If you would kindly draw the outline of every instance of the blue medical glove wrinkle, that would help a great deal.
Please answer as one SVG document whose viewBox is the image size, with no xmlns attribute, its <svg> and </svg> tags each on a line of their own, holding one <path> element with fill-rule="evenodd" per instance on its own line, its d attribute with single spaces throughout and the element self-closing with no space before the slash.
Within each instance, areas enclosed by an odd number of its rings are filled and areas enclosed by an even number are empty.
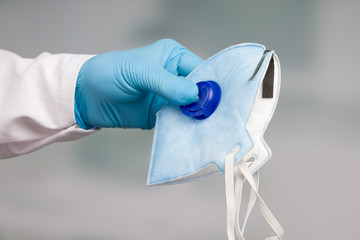
<svg viewBox="0 0 360 240">
<path fill-rule="evenodd" d="M 79 71 L 75 92 L 75 102 L 74 109 L 76 121 L 81 128 L 88 129 L 95 127 L 113 127 L 132 128 L 151 129 L 155 125 L 156 114 L 166 101 L 179 105 L 185 105 L 195 101 L 198 94 L 198 89 L 195 83 L 184 78 L 203 61 L 200 58 L 172 39 L 164 39 L 144 47 L 128 50 L 104 53 L 96 56 L 86 61 Z"/>
</svg>

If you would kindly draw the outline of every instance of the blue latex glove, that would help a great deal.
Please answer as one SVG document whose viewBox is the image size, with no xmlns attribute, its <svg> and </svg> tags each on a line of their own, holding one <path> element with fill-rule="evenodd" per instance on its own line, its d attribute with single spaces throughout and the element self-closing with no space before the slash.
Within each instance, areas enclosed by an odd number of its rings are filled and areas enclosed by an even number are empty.
<svg viewBox="0 0 360 240">
<path fill-rule="evenodd" d="M 104 53 L 96 56 L 86 61 L 81 68 L 77 79 L 75 95 L 75 113 L 76 121 L 81 128 L 88 129 L 95 127 L 110 127 L 133 128 L 150 129 L 154 127 L 157 113 L 166 100 L 178 105 L 184 105 L 189 104 L 196 100 L 198 93 L 198 87 L 191 81 L 184 78 L 203 61 L 197 56 L 172 39 L 163 39 L 142 48 Z"/>
</svg>

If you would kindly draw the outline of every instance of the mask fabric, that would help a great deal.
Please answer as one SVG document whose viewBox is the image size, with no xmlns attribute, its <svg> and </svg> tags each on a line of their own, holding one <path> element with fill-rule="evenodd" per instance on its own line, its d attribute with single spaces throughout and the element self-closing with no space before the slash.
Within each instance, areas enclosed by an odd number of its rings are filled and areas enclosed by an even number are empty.
<svg viewBox="0 0 360 240">
<path fill-rule="evenodd" d="M 274 51 L 267 50 L 263 45 L 249 43 L 232 46 L 218 53 L 203 63 L 186 77 L 194 82 L 207 81 L 214 81 L 221 87 L 221 100 L 215 112 L 209 117 L 203 120 L 194 119 L 183 114 L 179 107 L 170 103 L 166 103 L 157 115 L 148 179 L 148 185 L 169 184 L 191 181 L 211 175 L 221 173 L 225 175 L 227 206 L 227 228 L 229 240 L 244 239 L 243 235 L 247 220 L 253 207 L 257 201 L 265 218 L 276 234 L 276 236 L 268 239 L 283 239 L 283 229 L 268 209 L 258 194 L 259 175 L 258 170 L 271 156 L 271 152 L 263 139 L 263 135 L 276 107 L 280 89 L 280 63 Z M 247 210 L 241 228 L 239 218 L 242 189 L 245 180 L 250 184 L 251 192 Z"/>
</svg>

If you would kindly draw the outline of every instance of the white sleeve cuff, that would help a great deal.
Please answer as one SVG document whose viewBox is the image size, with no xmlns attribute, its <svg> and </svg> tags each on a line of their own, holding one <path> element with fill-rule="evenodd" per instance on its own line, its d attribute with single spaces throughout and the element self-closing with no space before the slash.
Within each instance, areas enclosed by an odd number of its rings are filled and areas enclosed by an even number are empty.
<svg viewBox="0 0 360 240">
<path fill-rule="evenodd" d="M 63 126 L 65 128 L 70 126 L 76 123 L 74 111 L 74 107 L 75 91 L 78 74 L 83 63 L 94 56 L 92 55 L 74 55 L 72 59 L 65 65 L 62 72 L 61 81 L 59 88 L 59 92 L 57 104 L 56 109 L 57 116 L 60 126 Z"/>
</svg>

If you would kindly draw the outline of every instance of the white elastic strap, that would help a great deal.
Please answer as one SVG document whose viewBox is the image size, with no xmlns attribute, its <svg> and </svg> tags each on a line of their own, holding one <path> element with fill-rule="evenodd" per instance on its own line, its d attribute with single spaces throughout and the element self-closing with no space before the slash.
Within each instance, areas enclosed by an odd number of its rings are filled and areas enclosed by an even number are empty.
<svg viewBox="0 0 360 240">
<path fill-rule="evenodd" d="M 252 189 L 249 198 L 248 205 L 244 218 L 243 225 L 244 226 L 240 227 L 240 212 L 242 197 L 242 193 L 243 185 L 245 180 L 243 175 L 240 171 L 238 167 L 236 167 L 234 172 L 235 180 L 235 196 L 234 194 L 235 202 L 235 215 L 236 227 L 235 231 L 237 239 L 244 239 L 244 233 L 246 225 L 247 222 L 251 212 L 256 202 L 256 196 L 255 194 Z M 258 186 L 258 173 L 255 174 L 255 180 L 257 188 Z M 252 164 L 249 162 L 245 163 L 248 164 Z"/>
<path fill-rule="evenodd" d="M 263 200 L 258 193 L 256 184 L 254 179 L 248 167 L 244 161 L 243 159 L 242 159 L 238 161 L 237 166 L 238 166 L 240 171 L 244 176 L 245 179 L 247 180 L 255 194 L 258 200 L 259 206 L 259 207 L 264 217 L 272 229 L 273 229 L 277 236 L 271 237 L 272 238 L 267 238 L 267 240 L 271 240 L 276 239 L 281 240 L 283 239 L 284 231 L 282 227 L 268 208 Z"/>
<path fill-rule="evenodd" d="M 235 178 L 235 196 L 234 194 L 235 202 L 235 218 L 236 226 L 235 231 L 237 238 L 242 240 L 244 239 L 242 230 L 240 227 L 240 221 L 239 217 L 241 205 L 242 197 L 243 185 L 244 181 L 243 176 L 240 172 L 234 172 L 234 176 L 239 176 Z"/>
<path fill-rule="evenodd" d="M 235 240 L 235 233 L 238 240 L 245 240 L 243 234 L 244 236 L 245 227 L 249 216 L 255 204 L 257 199 L 259 199 L 259 207 L 264 217 L 276 234 L 276 236 L 265 239 L 267 240 L 282 240 L 284 232 L 283 228 L 281 226 L 270 211 L 258 193 L 259 177 L 258 173 L 254 173 L 255 179 L 252 175 L 248 167 L 248 163 L 243 160 L 239 160 L 234 171 L 234 157 L 238 147 L 231 152 L 231 153 L 226 156 L 225 169 L 226 200 L 227 202 L 227 231 L 229 240 Z M 240 221 L 239 217 L 240 211 L 243 184 L 246 179 L 249 182 L 251 189 L 249 200 L 242 228 L 240 228 Z"/>
<path fill-rule="evenodd" d="M 247 209 L 245 214 L 242 228 L 240 228 L 239 216 L 240 212 L 240 204 L 237 213 L 237 221 L 239 224 L 237 225 L 238 231 L 241 230 L 241 233 L 244 234 L 245 229 L 248 219 L 253 208 L 256 202 L 257 197 L 253 189 L 251 189 L 248 204 Z M 258 190 L 259 182 L 259 172 L 257 171 L 254 175 L 254 179 L 256 186 L 256 190 Z M 235 178 L 238 178 L 239 180 L 236 180 L 237 183 L 241 179 L 241 180 L 242 185 L 245 180 L 242 174 L 240 175 L 235 175 Z M 241 195 L 235 195 L 235 199 L 237 198 L 241 198 Z M 238 201 L 241 202 L 241 201 L 242 200 Z"/>
<path fill-rule="evenodd" d="M 235 148 L 231 153 L 226 156 L 225 167 L 225 182 L 226 192 L 227 214 L 227 231 L 228 239 L 231 240 L 235 240 L 235 225 L 236 221 L 235 216 L 236 218 L 234 191 L 234 157 L 236 153 L 238 150 L 238 148 Z"/>
</svg>

